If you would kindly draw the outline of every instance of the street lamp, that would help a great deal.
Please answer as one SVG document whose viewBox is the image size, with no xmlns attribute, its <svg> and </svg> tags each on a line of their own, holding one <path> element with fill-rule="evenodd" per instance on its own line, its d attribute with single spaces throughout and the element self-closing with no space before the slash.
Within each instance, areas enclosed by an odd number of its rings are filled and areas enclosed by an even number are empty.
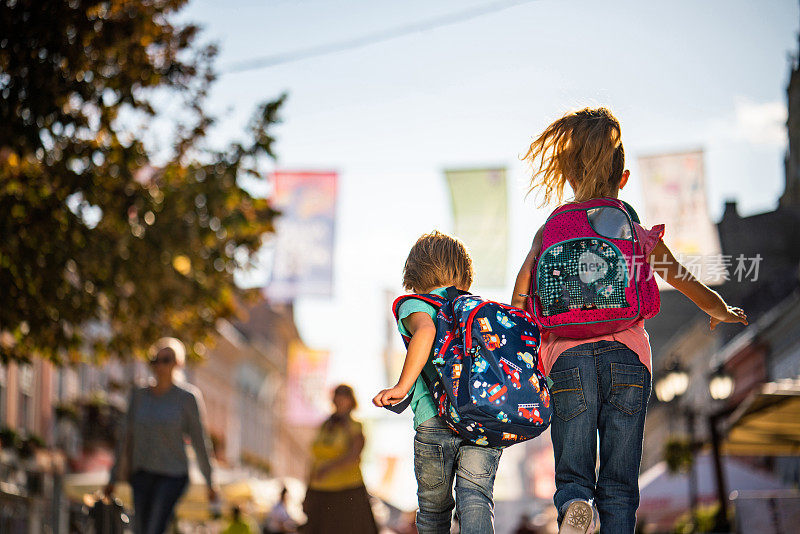
<svg viewBox="0 0 800 534">
<path fill-rule="evenodd" d="M 727 517 L 727 504 L 726 487 L 720 454 L 721 442 L 717 426 L 717 421 L 725 412 L 720 412 L 708 416 L 718 500 L 720 506 L 716 521 L 716 528 L 723 530 L 728 528 Z M 689 388 L 689 375 L 676 363 L 671 366 L 663 377 L 656 381 L 654 388 L 658 400 L 664 403 L 668 403 L 683 396 Z M 734 379 L 720 367 L 710 375 L 708 385 L 710 396 L 718 402 L 727 399 L 734 390 Z M 689 484 L 690 502 L 693 521 L 695 516 L 697 503 L 697 483 L 694 462 L 689 472 Z M 685 413 L 687 420 L 687 428 L 693 456 L 696 445 L 695 440 L 695 413 L 692 409 L 687 407 Z"/>
<path fill-rule="evenodd" d="M 712 374 L 709 383 L 709 391 L 713 400 L 725 400 L 730 396 L 733 390 L 734 383 L 732 377 L 721 368 Z"/>
<path fill-rule="evenodd" d="M 682 396 L 687 391 L 689 383 L 689 378 L 687 373 L 681 368 L 679 364 L 675 364 L 663 377 L 656 381 L 655 388 L 656 395 L 660 402 L 669 403 L 674 399 Z"/>
<path fill-rule="evenodd" d="M 656 382 L 654 389 L 657 397 L 661 402 L 668 403 L 683 396 L 689 388 L 689 374 L 676 362 L 669 368 L 664 376 Z M 697 504 L 697 475 L 695 463 L 695 453 L 696 449 L 695 436 L 695 413 L 690 407 L 686 407 L 684 413 L 686 417 L 687 429 L 689 437 L 689 445 L 692 457 L 692 463 L 688 473 L 690 512 L 692 524 L 696 522 Z"/>
<path fill-rule="evenodd" d="M 719 502 L 719 508 L 715 522 L 715 531 L 726 531 L 730 528 L 727 515 L 728 510 L 727 505 L 726 484 L 721 459 L 721 441 L 718 429 L 718 420 L 726 414 L 728 410 L 722 410 L 708 416 L 708 422 L 711 441 L 717 492 L 717 498 Z M 726 372 L 720 367 L 711 374 L 709 381 L 709 391 L 713 400 L 722 401 L 728 399 L 733 391 L 734 387 L 734 381 L 731 375 Z"/>
</svg>

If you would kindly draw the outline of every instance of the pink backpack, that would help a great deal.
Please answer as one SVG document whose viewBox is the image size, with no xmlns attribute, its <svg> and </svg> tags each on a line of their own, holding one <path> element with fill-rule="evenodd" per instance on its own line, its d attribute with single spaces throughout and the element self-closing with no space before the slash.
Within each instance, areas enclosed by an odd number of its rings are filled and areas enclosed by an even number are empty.
<svg viewBox="0 0 800 534">
<path fill-rule="evenodd" d="M 556 209 L 544 224 L 541 251 L 533 269 L 528 310 L 542 330 L 563 337 L 582 339 L 621 331 L 630 327 L 640 319 L 652 317 L 658 313 L 660 306 L 659 292 L 649 264 L 644 255 L 630 215 L 621 200 L 604 197 L 583 202 L 567 204 Z"/>
</svg>

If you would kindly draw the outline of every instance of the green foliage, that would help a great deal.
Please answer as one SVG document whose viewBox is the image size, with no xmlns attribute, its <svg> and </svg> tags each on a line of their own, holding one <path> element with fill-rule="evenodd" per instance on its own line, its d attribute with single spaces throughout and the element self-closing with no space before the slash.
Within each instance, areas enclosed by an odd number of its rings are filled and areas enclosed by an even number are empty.
<svg viewBox="0 0 800 534">
<path fill-rule="evenodd" d="M 718 502 L 710 505 L 698 507 L 693 522 L 691 519 L 691 514 L 687 513 L 681 516 L 676 522 L 672 531 L 673 534 L 710 533 L 715 531 L 715 526 L 719 507 Z"/>
<path fill-rule="evenodd" d="M 671 438 L 664 444 L 664 458 L 669 472 L 674 473 L 689 471 L 694 461 L 694 453 L 692 445 L 688 440 L 679 438 Z"/>
<path fill-rule="evenodd" d="M 54 413 L 57 419 L 68 419 L 77 422 L 80 420 L 80 414 L 78 408 L 75 404 L 71 403 L 60 403 L 54 406 Z"/>
<path fill-rule="evenodd" d="M 0 428 L 0 448 L 13 449 L 18 449 L 21 445 L 21 439 L 18 433 L 13 429 L 7 426 L 3 426 L 5 427 Z"/>
<path fill-rule="evenodd" d="M 81 358 L 81 349 L 91 343 L 96 356 L 141 354 L 158 337 L 175 334 L 200 351 L 217 318 L 233 316 L 244 294 L 233 283 L 233 270 L 248 265 L 276 214 L 265 199 L 251 197 L 237 180 L 244 175 L 259 176 L 259 161 L 273 156 L 271 130 L 285 96 L 259 106 L 248 132 L 250 140 L 215 151 L 204 146 L 204 138 L 213 121 L 204 111 L 205 98 L 214 79 L 212 68 L 216 48 L 197 44 L 198 26 L 171 22 L 186 0 L 152 0 L 137 2 L 118 0 L 6 0 L 0 3 L 0 284 L 0 360 L 25 360 L 36 354 L 58 361 Z M 170 145 L 153 150 L 147 133 L 157 119 L 156 100 L 178 108 L 168 116 L 175 121 Z"/>
<path fill-rule="evenodd" d="M 46 448 L 46 444 L 43 438 L 35 434 L 22 435 L 18 433 L 10 427 L 5 426 L 0 429 L 0 448 L 16 450 L 19 455 L 24 458 L 30 458 L 35 453 L 36 449 Z"/>
</svg>

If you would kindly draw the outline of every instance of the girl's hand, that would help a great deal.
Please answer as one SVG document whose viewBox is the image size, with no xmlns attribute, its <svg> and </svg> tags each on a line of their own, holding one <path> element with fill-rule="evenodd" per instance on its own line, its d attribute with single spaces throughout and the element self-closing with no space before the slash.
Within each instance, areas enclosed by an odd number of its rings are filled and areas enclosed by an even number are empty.
<svg viewBox="0 0 800 534">
<path fill-rule="evenodd" d="M 395 404 L 405 398 L 410 388 L 404 388 L 399 385 L 397 385 L 391 388 L 383 390 L 374 397 L 372 402 L 376 406 L 380 407 Z"/>
<path fill-rule="evenodd" d="M 746 315 L 741 308 L 728 306 L 719 294 L 695 278 L 691 272 L 677 260 L 661 239 L 647 259 L 655 270 L 658 264 L 657 272 L 671 285 L 690 299 L 702 310 L 710 316 L 709 328 L 713 331 L 720 322 L 748 324 Z"/>
<path fill-rule="evenodd" d="M 740 323 L 748 325 L 746 313 L 741 308 L 728 306 L 726 305 L 725 309 L 722 309 L 716 312 L 710 314 L 710 321 L 709 325 L 711 330 L 714 330 L 717 325 L 722 322 L 729 323 Z"/>
</svg>

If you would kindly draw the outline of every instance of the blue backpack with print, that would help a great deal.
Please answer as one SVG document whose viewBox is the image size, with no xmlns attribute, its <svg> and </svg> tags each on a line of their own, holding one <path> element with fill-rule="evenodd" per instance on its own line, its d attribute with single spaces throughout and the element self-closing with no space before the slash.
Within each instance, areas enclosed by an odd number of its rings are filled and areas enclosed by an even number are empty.
<svg viewBox="0 0 800 534">
<path fill-rule="evenodd" d="M 538 359 L 539 331 L 530 315 L 522 310 L 450 288 L 446 299 L 432 294 L 402 296 L 395 300 L 393 310 L 396 320 L 401 304 L 410 298 L 422 300 L 438 310 L 435 321 L 437 333 L 432 362 L 436 375 L 430 377 L 425 369 L 422 376 L 436 403 L 438 414 L 455 433 L 476 445 L 501 448 L 536 437 L 549 426 L 552 412 L 549 391 Z M 410 392 L 406 399 L 388 408 L 398 413 L 407 408 L 411 398 Z M 403 336 L 407 346 L 410 338 Z"/>
</svg>

